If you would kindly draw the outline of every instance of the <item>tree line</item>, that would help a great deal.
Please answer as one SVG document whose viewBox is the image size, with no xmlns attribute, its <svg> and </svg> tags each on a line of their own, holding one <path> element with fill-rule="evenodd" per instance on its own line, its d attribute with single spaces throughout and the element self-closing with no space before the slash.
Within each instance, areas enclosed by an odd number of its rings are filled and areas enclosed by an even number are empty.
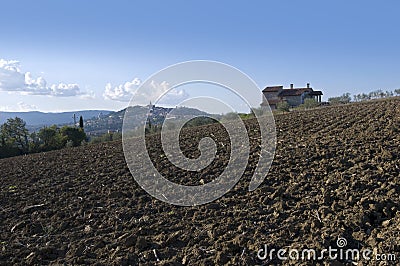
<svg viewBox="0 0 400 266">
<path fill-rule="evenodd" d="M 67 126 L 59 127 L 55 125 L 41 128 L 38 132 L 29 133 L 26 127 L 26 122 L 22 119 L 18 117 L 13 118 L 9 118 L 5 123 L 0 126 L 0 158 L 4 158 L 9 157 L 26 154 L 59 149 L 66 147 L 74 147 L 79 146 L 88 141 L 84 128 L 83 118 L 80 116 L 79 127 L 75 127 Z"/>
<path fill-rule="evenodd" d="M 400 96 L 400 89 L 396 89 L 393 91 L 384 91 L 380 89 L 378 90 L 372 91 L 368 93 L 355 94 L 352 99 L 351 94 L 349 93 L 345 93 L 340 96 L 328 98 L 328 102 L 332 104 L 348 103 L 352 101 L 353 98 L 353 102 L 358 102 L 376 99 L 387 98 L 389 97 Z"/>
</svg>

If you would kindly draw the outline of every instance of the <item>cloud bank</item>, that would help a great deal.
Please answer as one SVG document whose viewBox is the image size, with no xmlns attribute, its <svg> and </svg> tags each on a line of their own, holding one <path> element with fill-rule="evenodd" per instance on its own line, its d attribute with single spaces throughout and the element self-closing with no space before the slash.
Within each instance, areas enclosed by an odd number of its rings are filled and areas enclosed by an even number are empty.
<svg viewBox="0 0 400 266">
<path fill-rule="evenodd" d="M 36 110 L 38 109 L 36 105 L 26 103 L 21 101 L 22 102 L 18 102 L 18 107 L 19 111 L 31 111 Z"/>
<path fill-rule="evenodd" d="M 82 92 L 78 84 L 67 84 L 63 83 L 48 85 L 45 79 L 41 77 L 34 78 L 31 72 L 22 72 L 20 68 L 20 62 L 15 60 L 8 60 L 0 59 L 0 91 L 14 92 L 19 93 L 25 95 L 45 95 L 57 97 L 64 97 L 79 96 L 84 97 L 88 94 Z"/>
<path fill-rule="evenodd" d="M 106 99 L 120 101 L 125 102 L 129 102 L 132 96 L 137 89 L 140 85 L 141 84 L 141 80 L 137 78 L 135 78 L 131 81 L 129 81 L 115 87 L 112 87 L 111 83 L 107 83 L 105 87 L 105 92 L 104 90 L 103 97 Z"/>
<path fill-rule="evenodd" d="M 135 98 L 134 102 L 147 103 L 151 101 L 151 99 L 156 99 L 160 96 L 167 92 L 170 88 L 169 84 L 165 81 L 159 83 L 153 80 L 150 83 L 149 88 L 141 88 L 142 93 L 140 95 L 135 93 L 139 87 L 142 83 L 140 79 L 135 78 L 131 81 L 129 81 L 114 87 L 109 83 L 106 84 L 105 89 L 103 96 L 105 99 L 118 101 L 125 102 L 130 102 L 134 94 L 135 94 Z M 167 104 L 177 105 L 181 101 L 188 98 L 189 96 L 184 89 L 180 89 L 174 88 L 162 97 L 159 102 L 161 104 Z"/>
</svg>

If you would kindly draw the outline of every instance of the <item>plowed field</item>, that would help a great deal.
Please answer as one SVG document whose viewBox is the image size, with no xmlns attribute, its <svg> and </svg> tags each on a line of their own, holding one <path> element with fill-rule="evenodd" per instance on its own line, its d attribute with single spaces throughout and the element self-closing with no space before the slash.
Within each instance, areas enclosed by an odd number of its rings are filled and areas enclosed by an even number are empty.
<svg viewBox="0 0 400 266">
<path fill-rule="evenodd" d="M 256 191 L 249 192 L 247 187 L 257 160 L 256 156 L 251 156 L 245 174 L 232 191 L 214 202 L 196 207 L 177 207 L 154 199 L 138 186 L 127 168 L 120 142 L 106 143 L 0 160 L 0 264 L 43 264 L 152 265 L 211 265 L 218 264 L 245 265 L 264 264 L 323 265 L 329 261 L 326 257 L 322 261 L 281 260 L 276 256 L 259 259 L 256 253 L 266 245 L 271 249 L 289 248 L 321 250 L 328 247 L 337 248 L 338 236 L 347 240 L 345 248 L 370 249 L 376 254 L 395 254 L 397 261 L 388 261 L 364 260 L 362 265 L 400 264 L 400 98 L 389 100 L 350 104 L 276 116 L 277 134 L 277 148 L 274 162 L 263 184 Z M 224 138 L 224 131 L 218 124 L 185 131 L 182 139 L 188 156 L 196 156 L 196 139 L 192 137 L 212 133 L 217 137 Z M 196 175 L 195 182 L 207 180 L 221 172 L 228 158 L 221 147 L 222 155 L 203 173 Z M 183 183 L 187 182 L 185 173 L 175 172 L 167 167 L 164 156 L 155 156 L 154 160 L 165 173 Z M 257 152 L 256 120 L 247 120 L 253 153 Z M 158 152 L 157 136 L 151 136 L 147 145 L 153 154 Z M 350 265 L 358 260 L 336 258 L 331 263 Z"/>
</svg>

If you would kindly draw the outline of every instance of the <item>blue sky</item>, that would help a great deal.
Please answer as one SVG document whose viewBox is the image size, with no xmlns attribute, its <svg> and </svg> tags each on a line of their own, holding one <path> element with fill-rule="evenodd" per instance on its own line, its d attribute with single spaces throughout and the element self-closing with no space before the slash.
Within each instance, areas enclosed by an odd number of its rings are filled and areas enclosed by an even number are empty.
<svg viewBox="0 0 400 266">
<path fill-rule="evenodd" d="M 0 110 L 16 111 L 20 110 L 65 111 L 85 109 L 105 109 L 116 110 L 124 108 L 128 103 L 119 100 L 118 86 L 126 98 L 136 87 L 139 80 L 144 80 L 166 66 L 184 61 L 198 59 L 220 61 L 234 66 L 248 74 L 261 88 L 270 85 L 283 85 L 287 87 L 291 82 L 300 87 L 310 82 L 313 88 L 324 91 L 324 99 L 347 92 L 354 94 L 378 89 L 389 90 L 400 88 L 400 21 L 398 15 L 400 3 L 395 1 L 208 1 L 53 1 L 3 1 L 0 6 Z M 108 97 L 103 97 L 108 86 Z"/>
</svg>

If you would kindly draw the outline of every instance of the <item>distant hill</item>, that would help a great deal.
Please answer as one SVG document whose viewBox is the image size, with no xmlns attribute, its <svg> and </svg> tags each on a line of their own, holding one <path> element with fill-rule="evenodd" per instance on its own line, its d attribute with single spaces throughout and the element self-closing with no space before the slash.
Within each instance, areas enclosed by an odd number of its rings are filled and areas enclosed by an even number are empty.
<svg viewBox="0 0 400 266">
<path fill-rule="evenodd" d="M 83 116 L 85 120 L 90 118 L 97 117 L 101 114 L 102 115 L 106 115 L 112 112 L 111 111 L 103 110 L 86 110 L 84 111 L 67 112 L 55 113 L 47 113 L 35 111 L 27 112 L 0 112 L 0 124 L 3 124 L 8 119 L 17 117 L 21 118 L 25 121 L 27 125 L 32 126 L 41 126 L 50 125 L 57 124 L 55 125 L 66 124 L 73 124 L 73 115 L 75 114 L 79 122 L 79 116 Z"/>
<path fill-rule="evenodd" d="M 55 113 L 47 113 L 35 111 L 27 112 L 0 112 L 0 125 L 4 123 L 9 118 L 13 118 L 17 117 L 21 118 L 26 122 L 28 130 L 32 132 L 40 130 L 43 126 L 58 125 L 73 125 L 73 116 L 76 115 L 77 121 L 79 121 L 79 116 L 83 115 L 85 131 L 90 135 L 101 135 L 110 131 L 121 131 L 123 122 L 124 115 L 127 110 L 136 114 L 147 114 L 148 110 L 148 107 L 135 106 L 133 107 L 129 107 L 119 111 L 93 110 L 69 112 Z M 153 124 L 161 124 L 168 113 L 174 110 L 174 116 L 177 117 L 193 116 L 210 115 L 205 112 L 192 108 L 185 107 L 169 108 L 154 106 L 152 109 L 151 119 Z M 129 121 L 137 125 L 144 121 Z"/>
<path fill-rule="evenodd" d="M 106 115 L 101 116 L 91 119 L 85 119 L 85 131 L 90 135 L 100 135 L 108 132 L 109 131 L 121 131 L 122 129 L 124 115 L 126 111 L 136 113 L 134 114 L 140 115 L 147 114 L 148 110 L 148 107 L 134 106 L 115 112 L 111 112 Z M 174 116 L 176 117 L 195 116 L 210 115 L 207 113 L 194 108 L 185 107 L 171 108 L 166 108 L 157 106 L 153 106 L 151 114 L 151 120 L 153 124 L 162 124 L 167 114 L 173 110 L 174 110 Z M 129 121 L 134 125 L 138 125 L 145 121 L 133 121 Z M 216 115 L 212 115 L 216 117 Z"/>
</svg>

